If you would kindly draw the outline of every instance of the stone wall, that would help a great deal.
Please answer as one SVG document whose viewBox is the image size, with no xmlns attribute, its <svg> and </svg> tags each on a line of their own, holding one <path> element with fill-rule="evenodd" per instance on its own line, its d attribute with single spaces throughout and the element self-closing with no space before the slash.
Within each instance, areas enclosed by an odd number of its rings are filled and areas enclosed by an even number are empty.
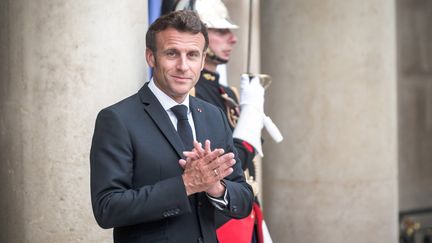
<svg viewBox="0 0 432 243">
<path fill-rule="evenodd" d="M 144 38 L 147 27 L 147 1 L 56 0 L 3 0 L 0 5 L 1 27 L 0 32 L 1 76 L 0 93 L 0 152 L 1 212 L 0 223 L 2 230 L 0 242 L 16 243 L 27 242 L 111 242 L 111 230 L 103 230 L 97 226 L 91 211 L 89 183 L 89 151 L 96 115 L 101 108 L 135 92 L 145 80 Z"/>
</svg>

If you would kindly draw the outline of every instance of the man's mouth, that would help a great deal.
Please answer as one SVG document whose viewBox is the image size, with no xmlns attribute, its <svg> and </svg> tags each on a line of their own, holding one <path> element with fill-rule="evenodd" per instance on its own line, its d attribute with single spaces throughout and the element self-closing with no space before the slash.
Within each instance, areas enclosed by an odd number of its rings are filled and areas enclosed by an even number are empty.
<svg viewBox="0 0 432 243">
<path fill-rule="evenodd" d="M 232 50 L 226 50 L 223 52 L 224 54 L 229 56 L 231 54 Z"/>
<path fill-rule="evenodd" d="M 191 78 L 190 77 L 182 76 L 173 75 L 172 77 L 177 80 L 180 81 L 189 81 Z"/>
</svg>

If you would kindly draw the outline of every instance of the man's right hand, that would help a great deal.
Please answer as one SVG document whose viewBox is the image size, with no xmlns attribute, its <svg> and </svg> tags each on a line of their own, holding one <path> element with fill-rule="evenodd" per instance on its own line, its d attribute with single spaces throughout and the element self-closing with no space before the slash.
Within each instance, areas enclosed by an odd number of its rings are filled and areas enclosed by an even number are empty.
<svg viewBox="0 0 432 243">
<path fill-rule="evenodd" d="M 185 152 L 186 160 L 180 160 L 179 162 L 184 169 L 184 173 L 182 175 L 186 190 L 188 196 L 198 192 L 206 191 L 209 194 L 214 197 L 219 197 L 224 194 L 225 189 L 220 182 L 223 178 L 231 174 L 233 171 L 232 167 L 235 163 L 234 154 L 230 152 L 225 154 L 223 149 L 215 149 L 211 152 L 210 145 L 210 141 L 206 140 L 205 147 L 203 150 L 200 143 L 194 142 L 194 147 L 193 151 Z"/>
</svg>

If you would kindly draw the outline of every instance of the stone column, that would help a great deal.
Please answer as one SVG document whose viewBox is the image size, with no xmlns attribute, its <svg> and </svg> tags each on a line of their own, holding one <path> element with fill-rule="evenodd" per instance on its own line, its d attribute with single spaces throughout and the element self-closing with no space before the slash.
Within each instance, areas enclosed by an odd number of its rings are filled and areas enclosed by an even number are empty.
<svg viewBox="0 0 432 243">
<path fill-rule="evenodd" d="M 398 117 L 399 135 L 399 202 L 401 210 L 406 211 L 432 207 L 432 176 L 432 101 L 432 31 L 430 27 L 432 20 L 432 1 L 421 1 L 397 0 L 398 18 L 397 26 L 398 50 L 398 95 L 399 113 Z M 424 226 L 429 225 L 428 221 L 431 214 L 408 216 L 413 220 L 418 221 Z"/>
<path fill-rule="evenodd" d="M 342 243 L 379 242 L 393 243 L 398 241 L 398 225 L 396 92 L 395 20 L 395 1 L 295 0 L 261 1 L 261 27 L 262 71 L 273 75 L 273 83 L 267 92 L 266 109 L 285 135 L 283 145 L 265 144 L 264 173 L 264 198 L 267 221 L 275 242 L 330 243 Z"/>
<path fill-rule="evenodd" d="M 146 68 L 144 56 L 147 21 L 147 1 L 133 0 L 124 1 L 82 0 L 5 0 L 0 2 L 0 115 L 0 168 L 1 198 L 0 207 L 0 242 L 112 242 L 111 230 L 103 230 L 96 225 L 91 209 L 89 182 L 89 151 L 96 113 L 102 108 L 137 91 L 144 81 Z"/>
</svg>

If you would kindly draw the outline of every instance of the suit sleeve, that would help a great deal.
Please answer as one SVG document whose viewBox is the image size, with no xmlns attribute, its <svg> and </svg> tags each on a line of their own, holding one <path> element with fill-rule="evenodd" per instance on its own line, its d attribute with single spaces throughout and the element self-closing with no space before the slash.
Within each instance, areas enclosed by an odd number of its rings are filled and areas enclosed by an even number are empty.
<svg viewBox="0 0 432 243">
<path fill-rule="evenodd" d="M 222 110 L 219 109 L 224 122 L 224 126 L 226 137 L 227 151 L 235 153 L 236 163 L 233 167 L 234 170 L 232 174 L 225 178 L 224 179 L 225 184 L 228 192 L 228 206 L 221 211 L 226 215 L 233 218 L 238 218 L 238 219 L 246 217 L 249 215 L 252 209 L 253 199 L 253 194 L 252 190 L 250 186 L 245 180 L 244 175 L 239 157 L 236 149 L 233 142 L 232 133 L 231 129 Z"/>
<path fill-rule="evenodd" d="M 134 158 L 133 146 L 128 130 L 119 117 L 113 110 L 105 109 L 100 112 L 97 118 L 95 128 L 90 155 L 91 177 L 91 195 L 93 211 L 97 222 L 103 228 L 110 228 L 130 225 L 158 220 L 168 217 L 181 215 L 185 213 L 190 213 L 191 209 L 189 203 L 181 176 L 178 176 L 160 181 L 152 185 L 148 185 L 138 188 L 134 188 L 133 184 L 133 156 Z"/>
</svg>

